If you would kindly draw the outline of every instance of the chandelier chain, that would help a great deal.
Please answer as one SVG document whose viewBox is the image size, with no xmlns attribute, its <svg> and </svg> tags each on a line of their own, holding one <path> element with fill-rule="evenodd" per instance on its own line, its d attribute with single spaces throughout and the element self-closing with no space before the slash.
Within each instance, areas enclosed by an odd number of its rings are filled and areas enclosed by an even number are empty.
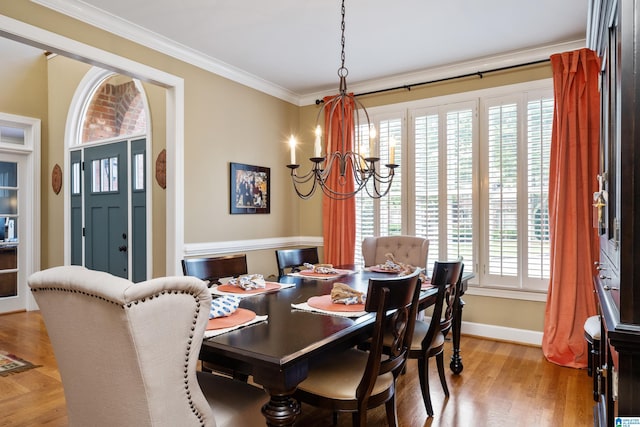
<svg viewBox="0 0 640 427">
<path fill-rule="evenodd" d="M 346 77 L 348 71 L 345 66 L 345 0 L 342 0 L 341 17 L 342 17 L 341 22 L 341 66 L 338 73 L 339 77 Z"/>
</svg>

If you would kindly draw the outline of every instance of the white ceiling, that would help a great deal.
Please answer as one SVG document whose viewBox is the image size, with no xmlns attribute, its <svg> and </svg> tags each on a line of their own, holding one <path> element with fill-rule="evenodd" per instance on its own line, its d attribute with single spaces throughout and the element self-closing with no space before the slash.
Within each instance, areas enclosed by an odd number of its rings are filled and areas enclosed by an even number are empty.
<svg viewBox="0 0 640 427">
<path fill-rule="evenodd" d="M 174 55 L 192 59 L 194 63 L 216 64 L 225 76 L 253 82 L 253 86 L 271 86 L 293 97 L 304 97 L 337 90 L 338 78 L 336 73 L 340 63 L 340 0 L 32 0 L 38 3 Z M 380 85 L 417 83 L 427 70 L 444 70 L 458 63 L 479 68 L 493 64 L 509 64 L 514 61 L 547 58 L 550 53 L 584 46 L 587 17 L 588 0 L 386 0 L 346 0 L 346 66 L 350 72 L 347 81 L 351 90 L 355 87 L 381 89 Z"/>
</svg>

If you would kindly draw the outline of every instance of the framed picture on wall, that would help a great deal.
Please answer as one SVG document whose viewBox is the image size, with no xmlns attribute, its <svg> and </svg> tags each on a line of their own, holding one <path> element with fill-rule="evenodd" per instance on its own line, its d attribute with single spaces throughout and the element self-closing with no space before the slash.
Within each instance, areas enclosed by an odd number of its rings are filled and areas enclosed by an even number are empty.
<svg viewBox="0 0 640 427">
<path fill-rule="evenodd" d="M 230 163 L 230 214 L 266 214 L 270 213 L 270 168 L 237 163 Z"/>
</svg>

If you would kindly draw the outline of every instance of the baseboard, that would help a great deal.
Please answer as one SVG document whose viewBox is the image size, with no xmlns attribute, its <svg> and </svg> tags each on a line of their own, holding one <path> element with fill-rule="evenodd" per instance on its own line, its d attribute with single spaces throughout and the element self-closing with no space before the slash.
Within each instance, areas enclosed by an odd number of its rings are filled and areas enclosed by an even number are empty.
<svg viewBox="0 0 640 427">
<path fill-rule="evenodd" d="M 479 337 L 511 342 L 530 345 L 541 346 L 543 333 L 538 331 L 526 330 L 506 327 L 486 324 L 468 322 L 462 321 L 461 333 L 467 335 L 471 335 Z"/>
</svg>

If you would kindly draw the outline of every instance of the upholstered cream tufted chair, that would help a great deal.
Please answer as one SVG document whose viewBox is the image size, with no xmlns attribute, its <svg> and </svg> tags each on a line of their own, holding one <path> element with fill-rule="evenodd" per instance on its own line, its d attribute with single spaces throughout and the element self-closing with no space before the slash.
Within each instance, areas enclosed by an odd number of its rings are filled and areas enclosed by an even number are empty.
<svg viewBox="0 0 640 427">
<path fill-rule="evenodd" d="M 386 254 L 391 252 L 397 261 L 417 267 L 419 267 L 426 271 L 427 260 L 429 244 L 429 240 L 421 237 L 409 236 L 401 235 L 403 236 L 393 236 L 367 237 L 363 239 L 362 246 L 362 251 L 365 267 L 371 266 L 384 263 L 387 259 Z"/>
<path fill-rule="evenodd" d="M 38 272 L 29 277 L 29 284 L 41 311 L 55 354 L 63 384 L 68 412 L 69 426 L 245 426 L 265 425 L 260 406 L 268 401 L 268 395 L 257 387 L 220 376 L 196 371 L 199 352 L 208 318 L 211 295 L 204 282 L 192 277 L 165 277 L 135 284 L 125 279 L 75 266 L 64 266 Z"/>
</svg>

